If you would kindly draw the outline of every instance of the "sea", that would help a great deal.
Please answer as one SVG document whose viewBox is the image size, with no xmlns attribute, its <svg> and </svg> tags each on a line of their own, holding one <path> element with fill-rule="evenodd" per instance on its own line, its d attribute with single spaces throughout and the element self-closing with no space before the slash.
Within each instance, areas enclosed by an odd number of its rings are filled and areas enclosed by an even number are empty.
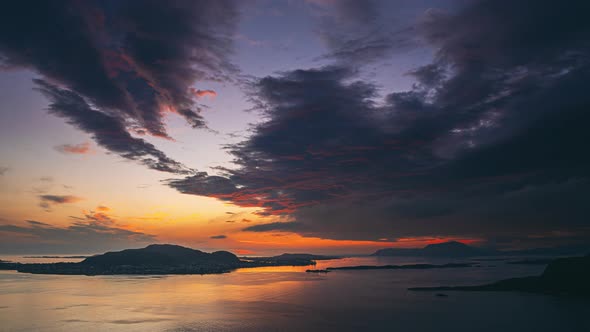
<svg viewBox="0 0 590 332">
<path fill-rule="evenodd" d="M 541 274 L 545 266 L 509 264 L 507 260 L 430 260 L 422 258 L 368 257 L 353 257 L 334 260 L 318 261 L 317 266 L 299 267 L 269 267 L 240 269 L 230 273 L 212 275 L 122 276 L 86 276 L 36 275 L 0 270 L 0 331 L 263 331 L 504 331 L 552 331 L 590 331 L 590 300 L 582 298 L 512 292 L 410 292 L 407 287 L 451 285 L 477 285 L 506 278 Z M 327 267 L 423 263 L 443 264 L 450 262 L 476 262 L 478 267 L 419 270 L 338 270 L 325 274 L 305 273 L 306 268 L 323 269 Z M 65 259 L 14 258 L 0 256 L 0 259 L 16 261 L 52 261 Z"/>
</svg>

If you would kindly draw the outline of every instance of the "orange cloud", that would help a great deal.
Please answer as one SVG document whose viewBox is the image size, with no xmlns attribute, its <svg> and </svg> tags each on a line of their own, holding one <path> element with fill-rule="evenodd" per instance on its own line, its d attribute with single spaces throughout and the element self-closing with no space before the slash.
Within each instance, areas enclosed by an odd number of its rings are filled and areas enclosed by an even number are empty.
<svg viewBox="0 0 590 332">
<path fill-rule="evenodd" d="M 85 215 L 87 219 L 92 220 L 99 222 L 106 223 L 111 223 L 115 221 L 107 214 L 103 212 L 99 212 L 91 211 Z"/>
<path fill-rule="evenodd" d="M 88 154 L 92 152 L 91 147 L 89 142 L 85 142 L 85 143 L 70 145 L 72 144 L 67 144 L 56 146 L 55 149 L 60 152 L 68 154 Z"/>
<path fill-rule="evenodd" d="M 218 95 L 217 94 L 214 90 L 208 90 L 210 89 L 204 90 L 190 88 L 190 92 L 196 97 L 198 98 L 207 97 L 214 98 Z"/>
</svg>

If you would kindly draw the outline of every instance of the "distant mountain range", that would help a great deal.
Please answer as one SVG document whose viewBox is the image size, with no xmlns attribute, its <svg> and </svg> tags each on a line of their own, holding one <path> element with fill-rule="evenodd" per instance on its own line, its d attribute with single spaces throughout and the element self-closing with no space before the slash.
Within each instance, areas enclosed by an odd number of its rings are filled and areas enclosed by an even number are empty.
<svg viewBox="0 0 590 332">
<path fill-rule="evenodd" d="M 572 255 L 589 252 L 590 247 L 567 247 L 541 248 L 522 250 L 503 251 L 497 250 L 480 248 L 472 246 L 456 241 L 450 241 L 448 242 L 428 245 L 422 248 L 389 248 L 377 250 L 372 256 L 404 256 L 427 257 L 467 257 L 490 256 L 516 256 L 539 255 Z"/>
</svg>

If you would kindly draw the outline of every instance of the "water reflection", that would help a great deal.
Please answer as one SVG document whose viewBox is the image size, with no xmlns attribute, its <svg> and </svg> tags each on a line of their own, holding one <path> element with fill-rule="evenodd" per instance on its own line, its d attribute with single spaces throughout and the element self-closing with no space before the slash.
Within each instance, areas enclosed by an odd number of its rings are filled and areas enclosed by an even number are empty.
<svg viewBox="0 0 590 332">
<path fill-rule="evenodd" d="M 495 266 L 477 268 L 413 271 L 338 271 L 323 275 L 303 273 L 308 267 L 269 267 L 239 270 L 233 273 L 220 275 L 140 276 L 61 276 L 20 274 L 6 271 L 0 272 L 0 330 L 15 331 L 35 330 L 54 331 L 106 330 L 111 331 L 207 331 L 230 330 L 250 331 L 391 330 L 396 327 L 403 331 L 428 331 L 448 328 L 454 331 L 471 331 L 475 328 L 484 331 L 556 331 L 589 331 L 590 305 L 584 301 L 535 295 L 499 293 L 453 293 L 447 298 L 438 298 L 430 294 L 405 291 L 407 287 L 445 283 L 462 284 L 488 281 L 510 276 L 537 274 L 543 268 L 539 266 L 522 266 L 499 263 Z M 339 261 L 319 261 L 316 269 L 332 266 L 397 264 L 417 262 L 410 259 L 405 261 L 368 258 L 350 258 Z"/>
</svg>

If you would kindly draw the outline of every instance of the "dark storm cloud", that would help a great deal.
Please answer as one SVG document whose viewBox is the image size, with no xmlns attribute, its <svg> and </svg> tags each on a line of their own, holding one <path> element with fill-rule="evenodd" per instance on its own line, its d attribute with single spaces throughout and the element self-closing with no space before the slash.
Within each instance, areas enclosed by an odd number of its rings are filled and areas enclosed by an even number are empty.
<svg viewBox="0 0 590 332">
<path fill-rule="evenodd" d="M 81 218 L 67 227 L 58 227 L 42 222 L 31 220 L 27 220 L 25 225 L 0 224 L 0 233 L 4 237 L 0 245 L 0 250 L 4 253 L 16 253 L 20 254 L 31 253 L 96 253 L 111 250 L 129 248 L 130 243 L 137 246 L 155 242 L 155 237 L 149 234 L 128 230 L 109 222 L 103 222 Z"/>
<path fill-rule="evenodd" d="M 120 119 L 92 108 L 83 97 L 72 91 L 59 88 L 42 80 L 35 80 L 39 90 L 50 100 L 49 110 L 52 114 L 64 118 L 70 124 L 91 135 L 98 145 L 129 160 L 136 160 L 152 169 L 167 172 L 181 174 L 187 174 L 191 172 L 188 168 L 168 157 L 153 145 L 142 139 L 131 136 Z"/>
<path fill-rule="evenodd" d="M 249 231 L 287 231 L 333 239 L 377 239 L 435 235 L 484 237 L 491 241 L 509 235 L 524 238 L 534 233 L 537 238 L 567 231 L 588 234 L 588 205 L 590 158 L 587 151 L 590 98 L 585 87 L 590 77 L 590 20 L 585 18 L 589 4 L 584 1 L 559 2 L 547 1 L 478 1 L 456 13 L 430 10 L 419 24 L 420 36 L 436 49 L 436 57 L 432 64 L 407 72 L 418 81 L 410 91 L 389 93 L 381 103 L 373 84 L 355 81 L 355 73 L 344 67 L 297 70 L 261 79 L 253 85 L 253 97 L 266 120 L 254 127 L 251 138 L 230 147 L 237 168 L 224 170 L 223 176 L 201 175 L 168 182 L 181 192 L 214 197 L 242 206 L 260 208 L 263 215 L 290 215 L 294 221 L 256 225 L 245 229 Z"/>
<path fill-rule="evenodd" d="M 47 2 L 27 1 L 10 1 L 3 4 L 0 20 L 0 60 L 4 67 L 26 68 L 38 72 L 47 82 L 67 89 L 80 96 L 99 111 L 107 115 L 126 131 L 146 132 L 155 136 L 168 137 L 163 121 L 165 112 L 175 112 L 184 117 L 192 127 L 201 128 L 206 126 L 192 91 L 193 84 L 208 80 L 227 80 L 237 69 L 227 60 L 232 51 L 232 37 L 237 17 L 235 5 L 232 0 L 210 1 L 97 1 L 84 2 L 64 0 Z M 100 132 L 95 132 L 95 138 L 99 140 Z"/>
</svg>

